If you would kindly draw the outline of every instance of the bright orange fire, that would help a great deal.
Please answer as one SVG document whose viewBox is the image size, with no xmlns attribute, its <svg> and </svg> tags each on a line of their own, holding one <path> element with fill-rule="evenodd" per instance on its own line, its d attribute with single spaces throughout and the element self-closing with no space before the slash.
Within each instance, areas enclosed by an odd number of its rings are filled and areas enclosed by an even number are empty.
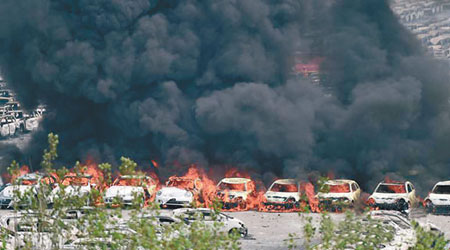
<svg viewBox="0 0 450 250">
<path fill-rule="evenodd" d="M 156 168 L 159 168 L 159 164 L 154 160 L 151 160 L 152 165 Z"/>
<path fill-rule="evenodd" d="M 11 176 L 8 174 L 4 176 L 7 181 L 9 179 L 10 182 L 13 183 L 17 178 L 27 174 L 30 173 L 30 170 L 28 166 L 26 165 L 21 166 L 18 170 L 13 172 Z M 28 184 L 24 184 L 22 185 L 26 185 Z"/>
<path fill-rule="evenodd" d="M 201 205 L 208 207 L 212 206 L 213 202 L 213 198 L 216 191 L 216 187 L 214 183 L 207 175 L 204 170 L 199 168 L 195 165 L 191 165 L 188 170 L 186 174 L 182 176 L 170 176 L 167 182 L 167 186 L 177 187 L 184 189 L 189 190 L 193 193 L 195 202 L 196 204 Z"/>
<path fill-rule="evenodd" d="M 338 184 L 336 185 L 328 185 L 329 187 L 329 192 L 332 193 L 349 193 L 350 191 L 350 185 L 348 184 Z"/>
</svg>

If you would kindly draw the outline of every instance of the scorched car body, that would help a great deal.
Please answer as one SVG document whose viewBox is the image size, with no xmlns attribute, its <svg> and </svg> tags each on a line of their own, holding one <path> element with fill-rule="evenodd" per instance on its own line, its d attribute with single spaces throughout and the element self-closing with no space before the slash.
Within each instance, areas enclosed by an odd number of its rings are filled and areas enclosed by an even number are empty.
<svg viewBox="0 0 450 250">
<path fill-rule="evenodd" d="M 154 195 L 156 187 L 155 181 L 151 177 L 142 175 L 143 176 L 135 175 L 125 175 L 118 177 L 108 189 L 106 189 L 104 196 L 104 200 L 107 205 L 112 205 L 116 201 L 123 205 L 132 205 L 134 200 L 139 197 L 145 200 L 150 199 Z"/>
<path fill-rule="evenodd" d="M 160 189 L 156 194 L 155 201 L 163 207 L 168 206 L 190 206 L 201 191 L 201 180 L 198 178 L 195 179 L 183 177 L 170 177 L 166 184 L 166 186 Z"/>
<path fill-rule="evenodd" d="M 425 199 L 425 208 L 426 206 L 428 212 L 439 213 L 449 213 L 450 211 L 450 181 L 442 181 L 435 184 L 435 185 L 429 194 Z"/>
<path fill-rule="evenodd" d="M 369 198 L 368 201 L 370 205 L 376 208 L 385 209 L 390 209 L 404 211 L 408 211 L 410 207 L 414 207 L 417 203 L 417 199 L 415 189 L 411 182 L 407 181 L 405 182 L 398 182 L 392 183 L 388 182 L 382 182 L 378 184 L 373 193 Z"/>
</svg>

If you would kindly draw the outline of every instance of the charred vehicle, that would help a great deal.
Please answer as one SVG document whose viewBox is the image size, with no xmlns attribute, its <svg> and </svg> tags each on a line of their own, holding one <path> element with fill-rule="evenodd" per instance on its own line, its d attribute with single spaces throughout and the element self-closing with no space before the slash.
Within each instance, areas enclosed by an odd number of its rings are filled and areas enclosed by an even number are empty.
<svg viewBox="0 0 450 250">
<path fill-rule="evenodd" d="M 179 209 L 175 209 L 173 212 L 174 217 L 179 218 L 189 224 L 194 221 L 199 220 L 203 222 L 208 226 L 212 227 L 217 224 L 217 221 L 222 224 L 219 230 L 221 232 L 230 233 L 228 234 L 236 233 L 243 237 L 247 236 L 248 230 L 244 223 L 240 220 L 231 216 L 227 215 L 223 213 L 215 212 L 214 210 L 206 208 L 198 208 L 194 209 L 188 208 L 181 208 Z"/>
<path fill-rule="evenodd" d="M 299 205 L 301 197 L 300 187 L 300 183 L 294 179 L 280 179 L 275 181 L 274 181 L 267 191 L 264 195 L 266 202 L 263 204 L 266 206 L 281 207 L 288 208 L 292 208 Z"/>
<path fill-rule="evenodd" d="M 411 182 L 407 181 L 405 182 L 382 182 L 378 184 L 373 193 L 368 200 L 369 205 L 375 208 L 382 209 L 389 209 L 403 211 L 409 211 L 410 208 L 416 206 L 418 201 L 416 194 L 415 189 Z"/>
<path fill-rule="evenodd" d="M 356 182 L 352 180 L 340 179 L 334 180 L 329 180 L 325 182 L 323 187 L 317 195 L 319 203 L 322 208 L 339 208 L 345 206 L 353 206 L 360 198 L 361 190 L 359 186 Z"/>
<path fill-rule="evenodd" d="M 142 204 L 153 197 L 155 193 L 156 187 L 155 181 L 151 177 L 143 175 L 124 175 L 118 177 L 109 188 L 106 189 L 104 195 L 104 201 L 106 205 L 112 205 L 116 204 L 127 205 L 132 205 L 136 198 L 142 198 Z"/>
<path fill-rule="evenodd" d="M 227 209 L 239 207 L 239 208 L 244 209 L 247 207 L 247 199 L 251 196 L 255 194 L 255 190 L 254 185 L 251 179 L 245 178 L 234 177 L 232 178 L 225 178 L 220 181 L 217 185 L 217 196 L 223 203 L 223 208 Z"/>
<path fill-rule="evenodd" d="M 57 181 L 54 177 L 47 175 L 35 173 L 31 173 L 19 177 L 10 185 L 6 185 L 0 193 L 0 205 L 2 209 L 9 208 L 13 208 L 14 205 L 17 205 L 21 207 L 25 207 L 29 205 L 31 196 L 36 194 L 40 188 L 43 188 L 42 182 L 53 184 Z"/>
<path fill-rule="evenodd" d="M 67 175 L 62 178 L 61 183 L 54 188 L 48 198 L 49 203 L 51 206 L 56 198 L 61 198 L 66 199 L 70 201 L 72 199 L 75 203 L 77 200 L 81 200 L 87 204 L 85 205 L 91 205 L 90 196 L 92 189 L 96 187 L 96 183 L 93 183 L 91 175 L 86 175 L 70 174 L 72 175 Z"/>
<path fill-rule="evenodd" d="M 432 213 L 443 213 L 447 214 L 450 213 L 450 181 L 442 181 L 435 184 L 435 185 L 429 194 L 425 199 L 424 202 L 427 212 Z"/>
<path fill-rule="evenodd" d="M 155 201 L 163 207 L 172 206 L 189 206 L 193 203 L 195 199 L 199 197 L 202 187 L 201 178 L 177 177 L 170 177 L 168 181 L 166 182 L 166 186 L 160 189 L 156 194 Z"/>
</svg>

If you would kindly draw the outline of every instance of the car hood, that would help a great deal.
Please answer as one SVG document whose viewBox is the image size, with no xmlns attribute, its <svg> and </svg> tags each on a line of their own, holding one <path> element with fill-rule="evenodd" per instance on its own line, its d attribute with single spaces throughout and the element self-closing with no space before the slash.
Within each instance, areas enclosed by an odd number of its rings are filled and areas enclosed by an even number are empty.
<svg viewBox="0 0 450 250">
<path fill-rule="evenodd" d="M 316 195 L 320 198 L 325 198 L 323 199 L 332 198 L 347 198 L 351 196 L 353 194 L 351 193 L 322 193 L 320 192 Z"/>
<path fill-rule="evenodd" d="M 70 185 L 63 187 L 64 190 L 66 195 L 70 195 L 83 194 L 89 193 L 91 191 L 91 187 L 87 185 L 85 186 L 75 186 Z M 60 192 L 61 192 L 61 187 L 57 187 L 51 191 L 53 192 L 51 193 L 56 194 Z"/>
<path fill-rule="evenodd" d="M 407 198 L 408 196 L 408 194 L 406 193 L 373 193 L 371 196 L 371 198 L 377 199 L 378 198 Z"/>
<path fill-rule="evenodd" d="M 184 189 L 176 187 L 164 187 L 157 192 L 160 193 L 158 196 L 182 196 L 186 194 L 187 193 L 192 193 L 191 191 Z"/>
<path fill-rule="evenodd" d="M 135 194 L 140 194 L 144 192 L 143 188 L 142 187 L 134 186 L 112 186 L 105 191 L 105 196 L 108 197 L 117 197 L 117 196 L 121 197 L 128 196 L 132 196 Z"/>
<path fill-rule="evenodd" d="M 433 200 L 434 199 L 445 199 L 450 200 L 450 194 L 440 194 L 430 193 L 428 197 L 426 197 Z"/>
<path fill-rule="evenodd" d="M 13 197 L 15 192 L 18 192 L 23 195 L 26 192 L 34 189 L 34 186 L 30 185 L 16 185 L 12 186 L 9 186 L 0 192 L 0 196 L 5 198 L 9 198 Z"/>
<path fill-rule="evenodd" d="M 273 196 L 287 198 L 293 197 L 295 198 L 299 198 L 299 196 L 300 196 L 298 192 L 278 192 L 268 191 L 265 193 L 265 197 Z"/>
<path fill-rule="evenodd" d="M 227 196 L 238 197 L 245 197 L 249 194 L 248 193 L 247 191 L 240 191 L 232 190 L 229 190 L 225 191 L 220 191 L 218 192 L 223 194 L 227 193 L 229 195 Z"/>
</svg>

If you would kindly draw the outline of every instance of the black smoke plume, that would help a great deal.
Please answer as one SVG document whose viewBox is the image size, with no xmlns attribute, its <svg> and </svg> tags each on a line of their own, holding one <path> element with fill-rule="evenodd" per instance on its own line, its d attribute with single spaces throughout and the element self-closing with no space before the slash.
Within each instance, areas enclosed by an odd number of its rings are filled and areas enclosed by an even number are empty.
<svg viewBox="0 0 450 250">
<path fill-rule="evenodd" d="M 130 0 L 1 0 L 0 5 L 0 65 L 3 75 L 19 95 L 21 101 L 29 108 L 44 102 L 49 112 L 41 128 L 22 157 L 38 162 L 48 131 L 59 133 L 61 140 L 60 156 L 63 164 L 91 156 L 100 161 L 116 162 L 120 155 L 130 156 L 145 166 L 153 159 L 166 165 L 163 171 L 173 171 L 172 166 L 185 166 L 193 162 L 206 167 L 240 166 L 266 176 L 298 176 L 303 179 L 310 171 L 333 172 L 338 176 L 356 179 L 368 188 L 387 174 L 395 174 L 427 185 L 449 174 L 450 153 L 449 68 L 424 55 L 419 43 L 401 26 L 385 0 L 342 0 L 328 1 L 306 0 L 184 1 Z M 321 69 L 327 79 L 320 88 L 293 76 L 291 70 L 295 51 L 302 51 L 325 58 Z"/>
</svg>

